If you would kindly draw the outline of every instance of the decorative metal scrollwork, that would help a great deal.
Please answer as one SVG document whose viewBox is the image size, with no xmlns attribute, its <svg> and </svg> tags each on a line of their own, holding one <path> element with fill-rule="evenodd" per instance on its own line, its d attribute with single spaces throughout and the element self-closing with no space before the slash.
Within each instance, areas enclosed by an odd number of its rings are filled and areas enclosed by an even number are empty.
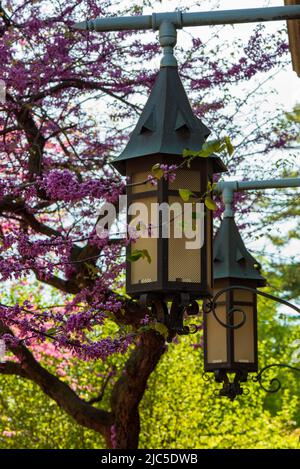
<svg viewBox="0 0 300 469">
<path fill-rule="evenodd" d="M 250 287 L 239 285 L 233 285 L 220 290 L 216 294 L 212 299 L 206 299 L 203 309 L 204 313 L 208 314 L 211 312 L 218 323 L 222 326 L 229 329 L 237 329 L 241 327 L 245 324 L 246 319 L 246 315 L 244 311 L 239 308 L 236 308 L 229 310 L 228 314 L 232 315 L 236 312 L 240 312 L 242 315 L 242 319 L 239 323 L 235 324 L 229 324 L 222 321 L 218 316 L 216 312 L 217 300 L 220 296 L 229 291 L 236 290 L 245 290 L 260 295 L 264 297 L 280 303 L 294 310 L 300 314 L 300 308 L 294 305 L 287 301 L 256 289 Z"/>
<path fill-rule="evenodd" d="M 247 388 L 241 387 L 240 383 L 243 383 L 247 381 L 247 372 L 237 371 L 233 381 L 230 380 L 225 370 L 219 370 L 215 372 L 215 379 L 217 383 L 223 383 L 223 387 L 219 390 L 215 390 L 213 393 L 219 397 L 228 397 L 232 402 L 238 395 L 248 395 L 249 391 Z"/>
<path fill-rule="evenodd" d="M 201 327 L 194 324 L 184 325 L 183 321 L 185 314 L 188 316 L 194 316 L 199 314 L 199 308 L 198 304 L 195 300 L 190 301 L 189 297 L 186 298 L 182 295 L 175 295 L 169 309 L 166 301 L 164 301 L 160 298 L 151 299 L 151 306 L 152 316 L 167 327 L 169 331 L 167 341 L 171 342 L 176 335 L 188 335 L 197 333 Z M 147 304 L 147 297 L 145 301 Z"/>
<path fill-rule="evenodd" d="M 292 371 L 296 371 L 300 372 L 300 368 L 295 367 L 287 364 L 270 364 L 261 369 L 257 375 L 252 378 L 254 382 L 258 382 L 260 386 L 265 392 L 270 393 L 275 393 L 279 391 L 282 387 L 281 381 L 276 377 L 269 380 L 269 387 L 267 387 L 263 384 L 262 379 L 263 374 L 269 369 L 277 367 L 280 368 L 286 368 Z"/>
<path fill-rule="evenodd" d="M 246 320 L 246 315 L 244 311 L 242 309 L 238 308 L 231 308 L 228 312 L 229 317 L 233 317 L 234 313 L 238 312 L 242 314 L 242 318 L 241 321 L 236 324 L 231 324 L 223 322 L 218 316 L 216 312 L 216 299 L 220 296 L 219 291 L 212 300 L 206 300 L 205 304 L 204 309 L 203 309 L 206 314 L 212 313 L 217 322 L 222 326 L 229 329 L 237 329 L 241 327 L 245 324 Z M 224 292 L 224 290 L 221 291 Z"/>
</svg>

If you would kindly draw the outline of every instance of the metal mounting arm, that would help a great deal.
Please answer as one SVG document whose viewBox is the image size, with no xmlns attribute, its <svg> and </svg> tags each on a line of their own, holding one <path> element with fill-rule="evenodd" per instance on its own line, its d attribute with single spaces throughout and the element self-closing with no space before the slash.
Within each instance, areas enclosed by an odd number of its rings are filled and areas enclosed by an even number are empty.
<svg viewBox="0 0 300 469">
<path fill-rule="evenodd" d="M 234 10 L 204 11 L 187 13 L 183 12 L 176 12 L 154 13 L 151 15 L 147 15 L 124 17 L 108 17 L 85 21 L 73 24 L 73 28 L 100 32 L 128 30 L 148 30 L 146 29 L 158 30 L 164 22 L 172 23 L 176 29 L 187 27 L 230 24 L 272 21 L 300 19 L 300 5 L 291 6 L 273 7 Z"/>
<path fill-rule="evenodd" d="M 225 207 L 224 217 L 234 217 L 233 208 L 233 204 L 234 192 L 246 190 L 260 190 L 281 188 L 285 188 L 300 187 L 300 178 L 283 178 L 281 179 L 262 180 L 260 181 L 255 180 L 249 181 L 224 181 L 217 183 L 214 192 L 222 194 L 222 197 Z"/>
<path fill-rule="evenodd" d="M 289 6 L 266 8 L 260 8 L 236 10 L 213 11 L 188 13 L 177 11 L 178 12 L 155 13 L 151 15 L 146 15 L 126 17 L 111 17 L 99 18 L 76 23 L 72 26 L 75 29 L 102 32 L 128 30 L 144 30 L 151 29 L 155 31 L 159 29 L 159 39 L 160 43 L 163 48 L 163 57 L 161 61 L 161 67 L 177 67 L 177 61 L 173 54 L 173 50 L 176 44 L 177 36 L 177 30 L 186 27 L 241 23 L 300 19 L 300 6 Z"/>
</svg>

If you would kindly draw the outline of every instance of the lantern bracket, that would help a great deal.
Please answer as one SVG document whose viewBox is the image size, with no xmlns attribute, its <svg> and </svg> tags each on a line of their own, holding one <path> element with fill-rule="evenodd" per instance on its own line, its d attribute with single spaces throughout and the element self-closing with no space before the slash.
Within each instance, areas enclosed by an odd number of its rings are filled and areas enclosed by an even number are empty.
<svg viewBox="0 0 300 469">
<path fill-rule="evenodd" d="M 234 380 L 231 382 L 227 374 L 224 370 L 216 370 L 215 373 L 215 381 L 218 383 L 223 383 L 222 389 L 217 392 L 220 397 L 228 397 L 232 401 L 239 395 L 245 394 L 245 390 L 240 385 L 241 382 L 246 382 L 248 374 L 244 371 L 238 371 L 235 375 Z"/>
<path fill-rule="evenodd" d="M 216 311 L 216 307 L 217 299 L 225 293 L 229 291 L 236 290 L 245 290 L 272 300 L 280 303 L 294 310 L 300 315 L 300 308 L 287 301 L 270 294 L 261 291 L 247 286 L 239 285 L 233 285 L 218 291 L 216 295 L 211 299 L 206 300 L 203 307 L 203 312 L 206 314 L 212 313 L 219 324 L 224 327 L 230 329 L 237 329 L 243 326 L 246 320 L 246 316 L 243 310 L 239 308 L 237 309 L 233 309 L 228 313 L 233 314 L 236 312 L 242 313 L 242 317 L 241 321 L 236 324 L 232 324 L 224 323 L 217 315 Z"/>
<path fill-rule="evenodd" d="M 168 304 L 163 298 L 150 295 L 143 295 L 140 297 L 140 301 L 149 306 L 151 306 L 152 314 L 157 321 L 165 325 L 168 329 L 169 333 L 167 339 L 170 343 L 176 335 L 186 335 L 198 332 L 199 328 L 196 324 L 184 325 L 184 315 L 185 313 L 190 316 L 199 314 L 199 308 L 197 302 L 191 300 L 190 295 L 186 293 L 179 293 L 172 298 L 172 302 L 170 308 L 168 308 Z"/>
<path fill-rule="evenodd" d="M 216 315 L 215 311 L 216 303 L 217 299 L 225 293 L 229 291 L 236 290 L 244 290 L 252 292 L 252 293 L 260 295 L 264 297 L 280 303 L 294 310 L 300 315 L 300 308 L 287 301 L 270 294 L 261 291 L 247 286 L 239 285 L 233 285 L 222 289 L 218 291 L 216 295 L 214 296 L 212 300 L 208 301 L 204 306 L 204 313 L 208 313 L 212 311 L 215 317 L 219 323 L 225 327 L 231 328 L 234 327 L 234 328 L 241 327 L 245 321 L 241 324 L 238 324 L 234 326 L 230 326 L 230 325 L 222 322 Z"/>
<path fill-rule="evenodd" d="M 296 372 L 300 372 L 300 368 L 286 364 L 282 364 L 276 363 L 275 364 L 271 364 L 266 366 L 261 369 L 257 375 L 252 378 L 254 382 L 258 382 L 260 386 L 265 392 L 270 393 L 274 393 L 278 392 L 281 388 L 282 387 L 281 382 L 277 377 L 270 379 L 269 383 L 269 387 L 267 387 L 263 384 L 262 379 L 263 374 L 268 370 L 275 367 L 288 369 L 288 370 Z"/>
</svg>

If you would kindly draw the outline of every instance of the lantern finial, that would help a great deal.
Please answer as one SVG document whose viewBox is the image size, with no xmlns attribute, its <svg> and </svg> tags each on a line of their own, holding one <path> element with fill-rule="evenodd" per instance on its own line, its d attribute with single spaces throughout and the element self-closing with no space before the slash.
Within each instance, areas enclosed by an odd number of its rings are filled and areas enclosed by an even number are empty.
<svg viewBox="0 0 300 469">
<path fill-rule="evenodd" d="M 177 32 L 176 28 L 173 23 L 168 21 L 163 21 L 159 28 L 159 42 L 163 49 L 163 55 L 160 66 L 163 67 L 177 67 L 177 61 L 174 55 L 174 48 L 176 44 L 177 40 Z"/>
</svg>

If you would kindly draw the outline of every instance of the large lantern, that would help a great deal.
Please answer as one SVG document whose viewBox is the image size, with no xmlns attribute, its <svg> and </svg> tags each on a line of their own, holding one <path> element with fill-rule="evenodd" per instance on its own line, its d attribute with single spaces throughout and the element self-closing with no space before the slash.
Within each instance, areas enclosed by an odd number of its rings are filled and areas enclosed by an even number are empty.
<svg viewBox="0 0 300 469">
<path fill-rule="evenodd" d="M 205 193 L 214 173 L 227 171 L 219 157 L 200 158 L 194 159 L 189 167 L 183 165 L 183 149 L 199 151 L 210 132 L 200 120 L 194 115 L 175 66 L 167 66 L 161 68 L 146 105 L 125 149 L 113 163 L 114 167 L 123 175 L 128 177 L 127 197 L 128 209 L 128 224 L 133 220 L 129 210 L 133 203 L 142 203 L 151 215 L 147 225 L 155 225 L 157 238 L 152 234 L 140 237 L 127 248 L 127 259 L 135 251 L 147 251 L 150 257 L 133 262 L 127 260 L 126 277 L 126 292 L 134 297 L 153 295 L 165 300 L 173 297 L 179 293 L 187 294 L 189 300 L 193 298 L 202 298 L 212 294 L 213 279 L 212 266 L 212 219 L 211 212 L 205 208 L 204 221 L 204 244 L 192 249 L 186 247 L 186 237 L 175 237 L 175 217 L 169 219 L 169 238 L 162 235 L 162 221 L 160 209 L 155 209 L 155 204 L 184 204 L 179 194 L 179 189 L 187 188 L 199 196 Z M 154 165 L 159 164 L 182 166 L 176 171 L 176 178 L 171 183 L 162 177 L 155 186 L 151 182 L 145 183 Z M 152 209 L 157 211 L 154 215 Z"/>
<path fill-rule="evenodd" d="M 205 371 L 215 372 L 217 380 L 225 381 L 226 373 L 236 373 L 240 380 L 246 379 L 247 373 L 257 371 L 258 367 L 257 346 L 257 296 L 254 289 L 267 283 L 259 272 L 259 265 L 246 248 L 235 223 L 234 218 L 230 216 L 224 218 L 214 240 L 214 293 L 215 299 L 212 311 L 204 313 L 204 349 Z M 227 290 L 221 293 L 222 289 Z"/>
</svg>

